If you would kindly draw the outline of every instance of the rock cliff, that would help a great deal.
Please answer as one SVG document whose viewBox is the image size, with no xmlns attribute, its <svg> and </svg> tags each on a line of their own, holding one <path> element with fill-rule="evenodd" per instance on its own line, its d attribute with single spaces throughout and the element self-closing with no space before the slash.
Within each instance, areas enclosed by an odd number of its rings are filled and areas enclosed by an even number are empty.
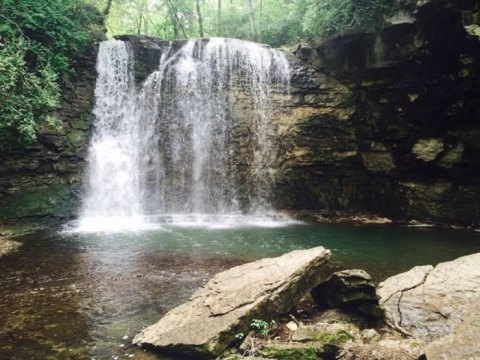
<svg viewBox="0 0 480 360">
<path fill-rule="evenodd" d="M 305 95 L 298 91 L 299 100 L 297 112 L 310 107 L 310 100 L 319 108 L 293 120 L 288 131 L 291 148 L 284 158 L 283 176 L 279 177 L 279 207 L 286 207 L 368 212 L 399 219 L 416 219 L 441 223 L 458 223 L 465 226 L 479 224 L 480 214 L 480 166 L 479 117 L 480 113 L 479 68 L 480 43 L 478 21 L 479 1 L 412 1 L 402 1 L 401 7 L 376 33 L 352 33 L 326 40 L 315 46 L 298 45 L 291 50 L 295 55 L 314 69 L 321 88 L 311 90 Z"/>
<path fill-rule="evenodd" d="M 478 20 L 478 1 L 457 2 L 445 0 L 428 1 L 404 0 L 376 32 L 357 32 L 331 38 L 314 45 L 299 44 L 287 52 L 292 68 L 290 95 L 272 92 L 274 106 L 270 123 L 276 155 L 273 169 L 276 181 L 271 200 L 277 209 L 306 210 L 322 210 L 326 212 L 363 213 L 385 216 L 402 221 L 414 220 L 466 226 L 479 226 L 480 216 L 480 143 L 477 139 L 480 134 L 480 80 L 479 76 L 480 42 Z M 238 163 L 231 166 L 242 168 L 251 156 L 248 139 L 251 106 L 241 84 L 231 90 L 232 120 L 237 124 L 232 137 Z M 136 78 L 139 83 L 156 69 L 165 42 L 153 38 L 124 36 L 120 38 L 132 43 L 136 60 Z M 237 187 L 248 195 L 248 178 L 237 179 Z M 173 44 L 179 47 L 184 43 L 179 41 Z"/>
<path fill-rule="evenodd" d="M 93 124 L 92 110 L 94 101 L 96 47 L 92 45 L 85 52 L 82 57 L 78 59 L 75 74 L 68 83 L 63 83 L 62 105 L 57 114 L 63 126 L 60 130 L 48 129 L 41 129 L 38 134 L 38 141 L 34 144 L 23 149 L 0 153 L 0 222 L 24 220 L 28 221 L 54 217 L 65 218 L 73 216 L 78 203 L 78 198 L 77 194 L 81 183 L 89 135 Z"/>
<path fill-rule="evenodd" d="M 399 10 L 394 11 L 375 32 L 355 32 L 327 39 L 314 45 L 299 44 L 286 52 L 293 70 L 290 92 L 288 96 L 273 92 L 273 110 L 270 123 L 276 159 L 273 170 L 275 182 L 271 198 L 275 208 L 294 210 L 321 210 L 327 212 L 367 213 L 389 217 L 396 220 L 416 220 L 467 226 L 480 226 L 480 76 L 479 72 L 480 52 L 479 1 L 423 0 L 401 0 Z M 95 52 L 93 48 L 81 59 L 77 77 L 64 90 L 64 104 L 59 114 L 64 125 L 61 132 L 46 131 L 39 134 L 39 143 L 22 151 L 0 154 L 0 220 L 57 216 L 70 216 L 74 212 L 92 120 L 91 112 L 95 77 Z M 238 163 L 232 165 L 242 169 L 254 150 L 249 147 L 249 109 L 244 90 L 240 84 L 231 91 L 233 120 L 238 122 L 232 135 Z M 146 37 L 125 36 L 120 39 L 130 42 L 134 51 L 136 78 L 141 83 L 158 65 L 165 41 Z M 236 180 L 239 190 L 248 196 L 249 180 L 241 176 Z M 177 41 L 170 46 L 182 46 L 185 42 Z"/>
</svg>

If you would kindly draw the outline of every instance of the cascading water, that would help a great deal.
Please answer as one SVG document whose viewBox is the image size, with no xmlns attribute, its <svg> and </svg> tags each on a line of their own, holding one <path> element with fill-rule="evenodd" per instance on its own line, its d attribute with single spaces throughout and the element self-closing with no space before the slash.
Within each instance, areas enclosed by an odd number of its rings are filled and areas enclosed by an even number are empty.
<svg viewBox="0 0 480 360">
<path fill-rule="evenodd" d="M 271 119 L 272 93 L 287 93 L 290 75 L 288 62 L 282 52 L 253 43 L 233 39 L 213 38 L 208 40 L 188 41 L 179 49 L 171 44 L 163 47 L 159 67 L 137 88 L 134 79 L 134 58 L 128 43 L 116 40 L 102 43 L 98 54 L 95 116 L 97 120 L 88 158 L 87 190 L 81 213 L 81 223 L 91 225 L 92 221 L 103 226 L 108 219 L 117 219 L 111 226 L 132 228 L 132 223 L 158 220 L 168 214 L 213 214 L 264 213 L 269 210 L 269 192 L 274 176 L 272 167 L 275 157 Z"/>
<path fill-rule="evenodd" d="M 140 194 L 140 185 L 141 163 L 139 159 L 142 139 L 139 124 L 136 117 L 135 85 L 133 75 L 133 57 L 123 41 L 109 41 L 101 43 L 97 63 L 97 70 L 98 74 L 95 92 L 96 102 L 94 113 L 96 118 L 95 131 L 89 148 L 86 192 L 81 213 L 81 219 L 85 228 L 102 228 L 108 223 L 113 229 L 129 218 L 129 223 L 135 221 L 142 223 L 141 216 L 143 212 Z"/>
</svg>

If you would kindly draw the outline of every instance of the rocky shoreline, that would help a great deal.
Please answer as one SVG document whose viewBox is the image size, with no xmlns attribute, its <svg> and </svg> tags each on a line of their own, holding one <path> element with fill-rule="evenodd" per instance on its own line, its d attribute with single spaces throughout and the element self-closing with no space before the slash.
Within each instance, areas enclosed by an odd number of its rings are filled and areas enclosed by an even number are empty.
<svg viewBox="0 0 480 360">
<path fill-rule="evenodd" d="M 135 337 L 134 343 L 156 353 L 172 355 L 176 358 L 263 359 L 441 359 L 474 359 L 480 357 L 480 348 L 475 339 L 475 330 L 480 324 L 480 254 L 469 255 L 435 266 L 417 266 L 406 272 L 386 279 L 376 289 L 372 278 L 362 270 L 346 270 L 334 273 L 327 279 L 321 269 L 330 256 L 330 251 L 320 247 L 307 250 L 294 251 L 277 258 L 265 259 L 239 266 L 218 274 L 192 296 L 188 302 L 170 311 L 156 324 L 149 327 Z M 316 304 L 300 299 L 309 291 Z"/>
<path fill-rule="evenodd" d="M 17 223 L 11 224 L 8 226 L 4 224 L 0 224 L 0 258 L 18 251 L 23 244 L 21 241 L 13 240 L 19 237 L 32 233 L 36 231 L 50 227 L 53 225 L 51 221 L 45 221 L 44 223 L 40 223 L 37 221 L 34 222 L 30 221 L 31 222 Z"/>
<path fill-rule="evenodd" d="M 413 219 L 394 219 L 375 214 L 356 212 L 337 211 L 325 210 L 281 210 L 273 216 L 281 218 L 288 218 L 309 223 L 314 223 L 325 224 L 329 223 L 336 224 L 373 225 L 385 226 L 386 225 L 392 225 L 416 228 L 440 228 L 473 231 L 480 231 L 480 228 L 473 226 L 465 226 L 458 224 L 427 221 L 421 221 Z"/>
</svg>

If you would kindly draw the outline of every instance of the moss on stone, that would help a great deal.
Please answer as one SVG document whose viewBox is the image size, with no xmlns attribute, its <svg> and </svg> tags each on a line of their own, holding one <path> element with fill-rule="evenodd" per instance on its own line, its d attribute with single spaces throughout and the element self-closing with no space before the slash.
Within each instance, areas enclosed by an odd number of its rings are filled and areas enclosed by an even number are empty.
<svg viewBox="0 0 480 360">
<path fill-rule="evenodd" d="M 322 343 L 324 345 L 340 345 L 348 341 L 349 340 L 353 339 L 353 336 L 346 331 L 344 330 L 339 330 L 334 333 L 329 332 L 313 333 L 311 335 L 312 340 L 318 341 Z"/>
<path fill-rule="evenodd" d="M 0 207 L 0 220 L 11 219 L 17 219 L 37 217 L 38 218 L 51 216 L 60 217 L 67 217 L 71 211 L 73 206 L 72 199 L 76 187 L 69 184 L 53 184 L 43 188 L 30 191 L 18 192 L 8 197 L 8 202 Z"/>
<path fill-rule="evenodd" d="M 85 131 L 76 129 L 72 129 L 67 133 L 65 142 L 66 148 L 66 149 L 71 150 L 76 150 L 81 147 L 80 145 L 86 141 L 86 137 L 87 135 Z"/>
<path fill-rule="evenodd" d="M 283 360 L 312 360 L 317 359 L 317 353 L 324 351 L 331 347 L 340 347 L 350 340 L 355 338 L 345 330 L 339 330 L 335 332 L 312 332 L 308 334 L 309 341 L 303 343 L 295 342 L 286 344 L 284 343 L 270 343 L 264 346 L 259 352 L 262 357 Z"/>
<path fill-rule="evenodd" d="M 318 352 L 317 348 L 313 347 L 289 348 L 283 349 L 272 347 L 267 347 L 261 350 L 261 356 L 268 358 L 272 358 L 282 360 L 317 360 L 317 352 Z"/>
</svg>

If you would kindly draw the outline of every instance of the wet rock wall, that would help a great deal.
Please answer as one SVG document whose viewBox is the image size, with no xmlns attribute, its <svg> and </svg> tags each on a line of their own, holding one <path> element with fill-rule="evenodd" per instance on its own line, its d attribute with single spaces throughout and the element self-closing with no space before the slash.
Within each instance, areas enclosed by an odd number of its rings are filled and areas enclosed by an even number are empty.
<svg viewBox="0 0 480 360">
<path fill-rule="evenodd" d="M 403 8 L 384 23 L 383 29 L 375 33 L 354 33 L 326 40 L 315 46 L 297 45 L 291 52 L 313 68 L 321 86 L 329 89 L 324 93 L 319 89 L 302 94 L 303 90 L 292 96 L 298 96 L 298 109 L 308 109 L 312 106 L 326 107 L 332 101 L 330 114 L 325 109 L 301 116 L 293 116 L 289 136 L 292 148 L 285 158 L 283 173 L 278 182 L 278 206 L 282 208 L 306 208 L 371 213 L 396 219 L 478 226 L 480 219 L 480 80 L 479 76 L 480 44 L 478 21 L 479 1 L 454 2 L 450 1 L 404 1 Z"/>
<path fill-rule="evenodd" d="M 480 52 L 479 1 L 403 0 L 400 8 L 375 32 L 356 32 L 328 39 L 313 45 L 300 44 L 286 51 L 292 66 L 292 80 L 288 96 L 280 89 L 272 93 L 271 133 L 274 182 L 271 201 L 277 209 L 374 214 L 402 221 L 415 220 L 477 227 L 480 222 Z M 65 88 L 60 116 L 64 125 L 61 131 L 44 130 L 40 133 L 38 143 L 21 151 L 0 154 L 0 220 L 74 216 L 92 123 L 91 110 L 94 102 L 95 52 L 93 47 L 80 62 L 76 77 Z M 237 160 L 232 166 L 244 168 L 255 150 L 248 144 L 252 134 L 250 120 L 251 104 L 240 82 L 231 90 L 232 144 Z M 121 39 L 132 43 L 137 81 L 141 82 L 157 67 L 165 41 L 151 38 L 126 36 Z M 249 197 L 248 179 L 246 174 L 235 179 L 239 192 Z M 179 48 L 185 43 L 179 40 L 171 45 Z"/>
<path fill-rule="evenodd" d="M 0 222 L 25 221 L 34 221 L 55 218 L 63 219 L 75 216 L 79 201 L 79 190 L 81 185 L 89 138 L 93 122 L 92 110 L 94 102 L 96 47 L 92 45 L 78 61 L 75 74 L 67 83 L 63 84 L 62 105 L 56 115 L 62 123 L 62 128 L 58 130 L 48 128 L 40 129 L 37 135 L 39 140 L 34 144 L 25 148 L 0 152 Z"/>
</svg>

